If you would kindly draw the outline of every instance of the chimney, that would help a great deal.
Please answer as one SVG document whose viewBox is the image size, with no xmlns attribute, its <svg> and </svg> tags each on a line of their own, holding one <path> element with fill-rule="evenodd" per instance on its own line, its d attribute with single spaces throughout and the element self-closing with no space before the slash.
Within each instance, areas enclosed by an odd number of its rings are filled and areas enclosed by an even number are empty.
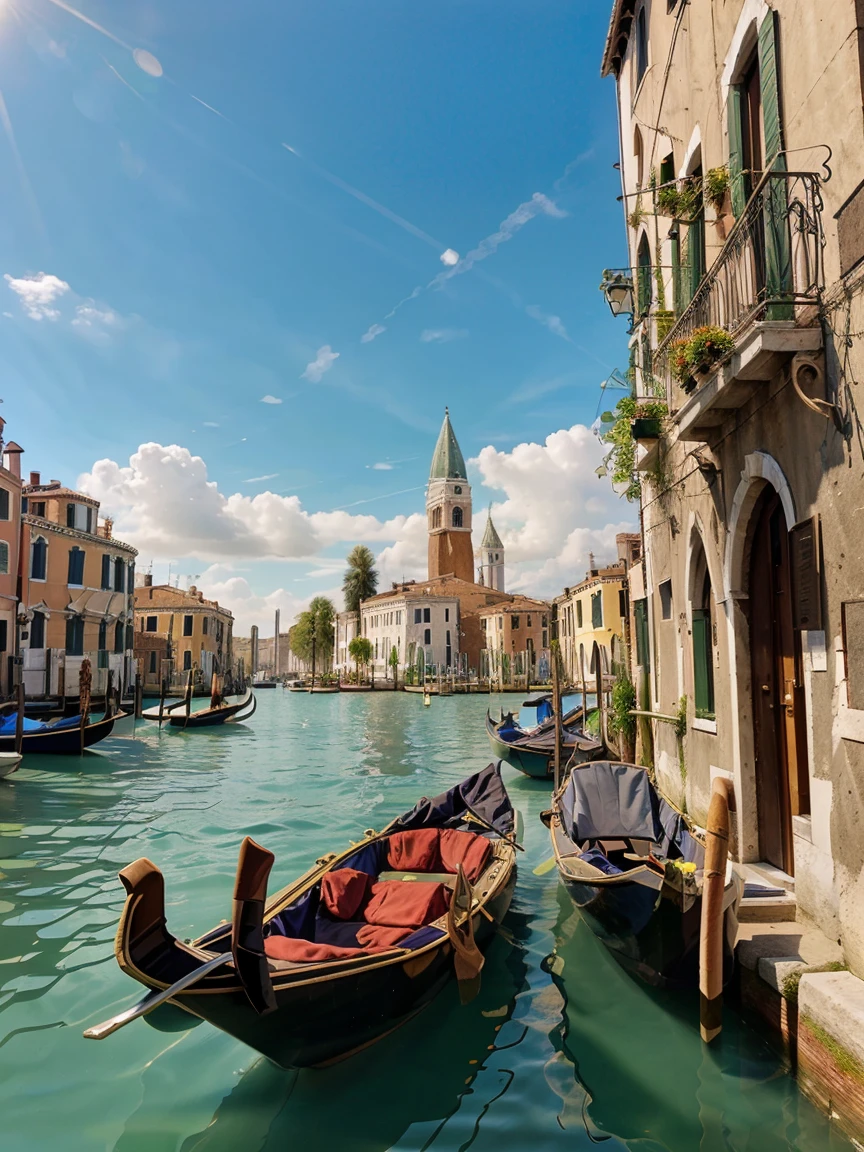
<svg viewBox="0 0 864 1152">
<path fill-rule="evenodd" d="M 11 472 L 13 476 L 20 479 L 21 475 L 21 470 L 20 457 L 23 451 L 21 447 L 13 441 L 6 442 L 3 459 L 6 468 Z"/>
<path fill-rule="evenodd" d="M 40 473 L 35 471 L 31 471 L 29 478 L 29 484 L 32 486 L 39 486 L 41 478 Z"/>
<path fill-rule="evenodd" d="M 153 578 L 151 573 L 146 573 L 143 575 L 144 587 L 152 588 Z"/>
</svg>

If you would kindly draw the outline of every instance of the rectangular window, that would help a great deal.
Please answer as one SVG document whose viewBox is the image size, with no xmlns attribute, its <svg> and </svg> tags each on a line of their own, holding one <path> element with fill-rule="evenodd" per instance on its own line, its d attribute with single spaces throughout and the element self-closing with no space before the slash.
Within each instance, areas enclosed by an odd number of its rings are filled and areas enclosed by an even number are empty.
<svg viewBox="0 0 864 1152">
<path fill-rule="evenodd" d="M 671 580 L 667 580 L 660 583 L 658 588 L 661 606 L 661 616 L 663 620 L 671 620 L 673 611 L 672 596 L 672 584 Z"/>
<path fill-rule="evenodd" d="M 114 568 L 114 590 L 120 593 L 124 591 L 124 573 L 125 566 L 122 560 L 118 557 L 115 561 Z"/>
<path fill-rule="evenodd" d="M 88 507 L 87 506 L 85 523 L 86 525 L 85 529 L 88 534 L 93 534 L 94 521 L 94 512 L 92 508 Z"/>
<path fill-rule="evenodd" d="M 418 608 L 414 610 L 414 623 L 418 624 L 422 622 L 422 610 Z"/>
<path fill-rule="evenodd" d="M 544 630 L 542 632 L 542 638 L 541 645 L 544 649 L 548 647 L 548 631 Z"/>
<path fill-rule="evenodd" d="M 74 503 L 68 503 L 66 507 L 66 527 L 75 528 L 75 515 L 76 517 L 75 509 L 76 507 Z"/>
<path fill-rule="evenodd" d="M 158 616 L 146 616 L 146 631 L 154 633 L 158 631 Z"/>
<path fill-rule="evenodd" d="M 7 650 L 8 640 L 8 623 L 5 619 L 0 621 L 0 652 L 4 652 Z"/>
<path fill-rule="evenodd" d="M 423 623 L 431 623 L 431 608 L 424 608 L 423 613 Z"/>
<path fill-rule="evenodd" d="M 9 491 L 4 488 L 0 488 L 0 520 L 7 521 L 10 519 L 10 506 Z"/>
<path fill-rule="evenodd" d="M 85 554 L 82 549 L 74 547 L 69 551 L 68 574 L 67 584 L 71 586 L 82 586 L 84 574 L 84 562 Z"/>
<path fill-rule="evenodd" d="M 450 612 L 449 608 L 445 608 L 445 622 L 449 622 L 450 616 Z"/>
<path fill-rule="evenodd" d="M 9 570 L 9 547 L 8 543 L 4 541 L 0 541 L 0 574 L 8 574 Z"/>
<path fill-rule="evenodd" d="M 84 623 L 83 619 L 78 616 L 72 616 L 67 619 L 66 626 L 66 653 L 69 655 L 83 655 Z"/>
<path fill-rule="evenodd" d="M 628 593 L 625 588 L 620 589 L 618 594 L 619 598 L 619 615 L 621 619 L 626 619 L 629 613 L 628 610 Z"/>
<path fill-rule="evenodd" d="M 107 647 L 107 622 L 103 620 L 99 622 L 97 647 L 99 651 L 104 651 Z"/>
<path fill-rule="evenodd" d="M 499 616 L 498 619 L 498 628 L 499 630 L 503 630 L 503 616 Z"/>
<path fill-rule="evenodd" d="M 533 627 L 532 626 L 532 618 L 529 614 L 527 617 L 526 626 L 529 628 Z"/>
<path fill-rule="evenodd" d="M 511 615 L 511 629 L 518 630 L 520 626 L 520 617 L 517 615 Z"/>
<path fill-rule="evenodd" d="M 581 600 L 576 602 L 576 618 L 577 628 L 581 629 L 583 626 L 583 608 Z"/>
<path fill-rule="evenodd" d="M 103 554 L 101 562 L 101 588 L 104 590 L 110 590 L 111 586 L 111 568 L 112 558 L 107 554 Z"/>
<path fill-rule="evenodd" d="M 186 650 L 183 654 L 183 670 L 186 671 L 191 670 L 192 664 L 192 655 L 191 650 Z"/>
<path fill-rule="evenodd" d="M 45 518 L 46 506 L 45 501 L 33 502 L 30 506 L 31 514 L 41 518 Z"/>
<path fill-rule="evenodd" d="M 157 669 L 157 652 L 154 650 L 152 650 L 149 655 L 149 673 L 156 673 Z"/>
<path fill-rule="evenodd" d="M 114 634 L 114 649 L 115 655 L 124 652 L 125 631 L 125 627 L 123 623 L 119 621 L 115 623 Z"/>
<path fill-rule="evenodd" d="M 202 621 L 202 633 L 204 636 L 208 635 L 208 618 L 205 616 Z"/>
<path fill-rule="evenodd" d="M 635 633 L 636 651 L 636 663 L 643 669 L 646 674 L 650 674 L 650 657 L 647 604 L 647 599 L 639 599 L 634 602 Z"/>
<path fill-rule="evenodd" d="M 431 645 L 431 629 L 427 627 L 424 631 L 424 645 Z"/>
<path fill-rule="evenodd" d="M 602 590 L 599 590 L 591 595 L 591 608 L 592 628 L 603 628 L 603 615 Z"/>
<path fill-rule="evenodd" d="M 184 615 L 183 622 L 183 636 L 192 636 L 193 632 L 193 615 Z"/>
</svg>

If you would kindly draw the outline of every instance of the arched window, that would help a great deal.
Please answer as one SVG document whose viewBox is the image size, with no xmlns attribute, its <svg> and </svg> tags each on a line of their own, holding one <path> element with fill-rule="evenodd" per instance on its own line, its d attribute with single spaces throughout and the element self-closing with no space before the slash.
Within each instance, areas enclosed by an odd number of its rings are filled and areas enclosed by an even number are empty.
<svg viewBox="0 0 864 1152">
<path fill-rule="evenodd" d="M 636 182 L 639 187 L 643 185 L 644 169 L 644 150 L 642 136 L 640 128 L 636 126 L 634 132 L 633 150 L 636 170 Z"/>
<path fill-rule="evenodd" d="M 29 631 L 29 647 L 32 649 L 40 649 L 45 647 L 45 616 L 40 612 L 34 612 Z"/>
<path fill-rule="evenodd" d="M 647 236 L 643 233 L 637 251 L 637 312 L 641 318 L 649 312 L 652 300 L 652 278 L 651 253 Z"/>
<path fill-rule="evenodd" d="M 432 509 L 431 522 L 431 526 L 434 530 L 442 527 L 442 510 L 440 505 Z"/>
<path fill-rule="evenodd" d="M 457 528 L 461 528 L 463 525 L 463 511 L 461 507 L 457 506 L 452 509 L 452 527 Z"/>
<path fill-rule="evenodd" d="M 43 537 L 37 537 L 31 545 L 30 579 L 46 580 L 47 560 L 47 543 Z"/>
<path fill-rule="evenodd" d="M 636 88 L 641 82 L 648 67 L 648 44 L 647 19 L 644 4 L 639 12 L 636 23 Z"/>
<path fill-rule="evenodd" d="M 76 546 L 69 550 L 68 567 L 68 577 L 67 582 L 69 586 L 82 586 L 84 581 L 84 563 L 85 555 L 84 551 Z"/>
<path fill-rule="evenodd" d="M 696 718 L 713 720 L 715 716 L 714 669 L 714 637 L 716 625 L 713 594 L 704 549 L 700 543 L 697 555 L 694 559 L 692 586 L 692 636 L 694 689 L 693 693 Z"/>
</svg>

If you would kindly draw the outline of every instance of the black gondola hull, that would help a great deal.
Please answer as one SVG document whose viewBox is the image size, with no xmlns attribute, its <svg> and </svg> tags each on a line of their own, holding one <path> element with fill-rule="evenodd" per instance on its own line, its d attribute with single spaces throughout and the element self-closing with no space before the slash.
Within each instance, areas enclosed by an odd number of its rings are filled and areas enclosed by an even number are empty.
<svg viewBox="0 0 864 1152">
<path fill-rule="evenodd" d="M 55 731 L 25 733 L 22 738 L 22 751 L 25 755 L 32 753 L 59 755 L 79 755 L 82 747 L 80 727 L 76 726 Z M 110 735 L 117 720 L 125 717 L 126 713 L 118 713 L 113 716 L 88 724 L 84 730 L 84 747 L 89 748 Z M 15 751 L 15 735 L 0 737 L 0 751 Z"/>
<path fill-rule="evenodd" d="M 242 991 L 207 996 L 206 983 L 198 991 L 179 996 L 173 1001 L 269 1058 L 274 1063 L 286 1069 L 317 1066 L 342 1059 L 380 1039 L 412 1018 L 432 1001 L 453 976 L 453 952 L 446 937 L 430 954 L 410 956 L 347 973 L 335 981 L 327 978 L 297 979 L 280 985 L 278 972 L 272 974 L 277 1003 L 276 1011 L 258 1016 Z M 515 879 L 513 874 L 505 890 L 485 907 L 498 924 L 510 906 Z M 483 952 L 493 940 L 495 926 L 480 915 L 475 925 L 475 939 Z M 214 991 L 221 981 L 214 979 Z"/>
</svg>

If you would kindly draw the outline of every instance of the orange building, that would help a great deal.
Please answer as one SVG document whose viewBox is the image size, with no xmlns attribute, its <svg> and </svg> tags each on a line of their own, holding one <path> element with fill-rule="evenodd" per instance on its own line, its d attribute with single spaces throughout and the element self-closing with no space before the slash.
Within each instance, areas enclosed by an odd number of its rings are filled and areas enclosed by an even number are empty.
<svg viewBox="0 0 864 1152">
<path fill-rule="evenodd" d="M 31 696 L 77 696 L 81 660 L 89 657 L 93 672 L 92 689 L 95 694 L 104 690 L 111 671 L 115 688 L 130 689 L 135 679 L 132 645 L 134 566 L 136 549 L 112 537 L 112 520 L 99 521 L 99 502 L 54 480 L 42 484 L 40 474 L 33 471 L 23 489 L 19 566 L 20 580 L 19 637 L 26 693 Z"/>
<path fill-rule="evenodd" d="M 478 614 L 485 644 L 490 660 L 490 667 L 500 673 L 507 657 L 514 672 L 535 674 L 544 680 L 548 674 L 550 645 L 549 630 L 550 604 L 515 593 L 504 600 L 498 600 L 479 610 Z"/>
<path fill-rule="evenodd" d="M 20 471 L 20 457 L 22 450 L 15 442 L 3 443 L 4 420 L 0 419 L 0 698 L 10 696 L 16 682 L 13 672 L 18 602 L 17 589 L 19 558 L 22 481 Z"/>
<path fill-rule="evenodd" d="M 145 686 L 153 687 L 159 684 L 159 665 L 163 659 L 170 659 L 175 680 L 183 680 L 190 670 L 197 674 L 196 679 L 208 686 L 213 670 L 222 675 L 233 672 L 233 615 L 215 601 L 207 600 L 194 585 L 186 591 L 169 585 L 153 585 L 150 575 L 144 575 L 142 583 L 134 590 L 135 640 L 135 656 L 143 661 Z"/>
</svg>

